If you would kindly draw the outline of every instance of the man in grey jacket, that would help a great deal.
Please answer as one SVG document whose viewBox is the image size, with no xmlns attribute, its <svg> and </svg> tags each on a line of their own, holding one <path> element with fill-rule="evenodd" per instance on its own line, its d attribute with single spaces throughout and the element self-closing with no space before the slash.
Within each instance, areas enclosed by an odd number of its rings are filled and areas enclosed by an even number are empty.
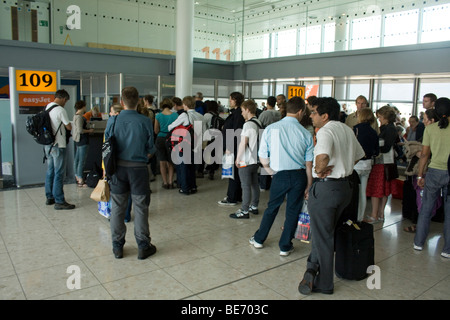
<svg viewBox="0 0 450 320">
<path fill-rule="evenodd" d="M 145 259 L 156 252 L 156 248 L 151 242 L 148 220 L 148 212 L 150 201 L 149 172 L 147 166 L 147 161 L 155 152 L 153 128 L 150 118 L 137 113 L 137 105 L 139 98 L 139 94 L 135 87 L 125 87 L 122 91 L 121 103 L 125 108 L 120 114 L 109 119 L 105 132 L 105 140 L 114 135 L 116 140 L 117 156 L 117 169 L 111 178 L 110 184 L 111 192 L 111 213 L 110 224 L 112 236 L 113 253 L 117 259 L 122 258 L 125 241 L 126 229 L 124 220 L 130 192 L 135 214 L 134 229 L 135 236 L 138 247 L 138 259 Z"/>
</svg>

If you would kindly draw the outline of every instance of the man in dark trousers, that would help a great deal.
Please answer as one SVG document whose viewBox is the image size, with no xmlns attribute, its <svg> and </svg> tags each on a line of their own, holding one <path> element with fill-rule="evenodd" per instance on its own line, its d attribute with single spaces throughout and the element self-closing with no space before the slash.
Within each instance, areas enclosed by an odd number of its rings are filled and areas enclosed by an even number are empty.
<svg viewBox="0 0 450 320">
<path fill-rule="evenodd" d="M 236 158 L 237 153 L 237 148 L 240 142 L 240 135 L 237 130 L 243 128 L 245 121 L 242 115 L 241 105 L 244 101 L 244 97 L 242 93 L 238 92 L 232 92 L 229 99 L 230 105 L 230 114 L 226 119 L 222 130 L 223 138 L 223 145 L 224 153 L 228 154 L 233 153 Z M 235 206 L 238 201 L 242 201 L 242 189 L 237 167 L 233 163 L 234 169 L 234 179 L 229 179 L 227 192 L 227 196 L 222 200 L 218 201 L 218 204 L 222 206 Z"/>
<path fill-rule="evenodd" d="M 298 217 L 302 207 L 304 198 L 307 194 L 308 187 L 312 185 L 313 142 L 311 134 L 299 123 L 304 115 L 306 107 L 304 100 L 300 97 L 293 97 L 287 102 L 286 117 L 268 126 L 263 133 L 258 154 L 262 165 L 268 173 L 274 175 L 270 192 L 270 198 L 259 228 L 248 242 L 256 248 L 262 248 L 280 208 L 286 197 L 286 210 L 284 226 L 279 242 L 280 256 L 288 256 L 294 249 L 292 241 L 298 224 Z"/>
<path fill-rule="evenodd" d="M 332 295 L 334 288 L 334 233 L 336 224 L 344 209 L 350 203 L 352 191 L 350 179 L 355 163 L 366 155 L 352 130 L 346 125 L 339 121 L 340 105 L 334 98 L 317 98 L 311 114 L 314 127 L 319 128 L 317 135 L 317 143 L 314 149 L 314 170 L 313 174 L 315 181 L 309 191 L 308 198 L 308 209 L 311 220 L 312 249 L 307 261 L 307 269 L 302 280 L 299 285 L 299 292 L 306 295 L 312 292 L 319 292 Z"/>
<path fill-rule="evenodd" d="M 117 259 L 123 258 L 123 247 L 125 243 L 126 227 L 124 221 L 130 192 L 135 215 L 134 228 L 135 237 L 138 247 L 138 259 L 145 259 L 156 252 L 156 248 L 151 242 L 148 219 L 148 212 L 150 201 L 149 172 L 147 166 L 147 161 L 155 152 L 153 127 L 150 118 L 137 113 L 137 106 L 139 99 L 139 94 L 135 87 L 125 87 L 122 91 L 121 103 L 124 109 L 120 114 L 109 119 L 105 131 L 105 140 L 114 135 L 116 140 L 117 156 L 117 170 L 110 179 L 111 197 L 111 212 L 110 225 L 112 237 L 113 253 Z"/>
</svg>

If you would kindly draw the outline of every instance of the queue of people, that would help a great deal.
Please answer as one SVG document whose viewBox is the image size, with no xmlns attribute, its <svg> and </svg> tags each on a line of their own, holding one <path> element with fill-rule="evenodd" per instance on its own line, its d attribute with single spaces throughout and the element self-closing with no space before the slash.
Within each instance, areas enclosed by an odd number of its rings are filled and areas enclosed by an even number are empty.
<svg viewBox="0 0 450 320">
<path fill-rule="evenodd" d="M 164 100 L 160 105 L 161 111 L 153 110 L 154 117 L 149 117 L 148 107 L 139 107 L 139 93 L 134 87 L 125 87 L 122 92 L 121 105 L 124 110 L 111 111 L 105 132 L 105 138 L 115 135 L 117 150 L 117 170 L 110 180 L 111 194 L 111 229 L 113 253 L 117 259 L 122 258 L 126 231 L 125 224 L 132 204 L 134 208 L 134 232 L 138 248 L 138 259 L 144 259 L 156 253 L 156 247 L 151 241 L 148 219 L 150 200 L 149 168 L 150 158 L 159 161 L 164 190 L 179 187 L 179 193 L 188 196 L 197 192 L 196 165 L 200 164 L 203 172 L 205 150 L 214 143 L 216 163 L 220 162 L 222 154 L 234 156 L 234 179 L 229 179 L 225 198 L 217 202 L 222 206 L 235 206 L 241 201 L 241 207 L 229 216 L 234 219 L 249 219 L 252 214 L 258 214 L 260 191 L 269 188 L 270 196 L 259 227 L 248 241 L 254 247 L 261 250 L 281 205 L 287 197 L 285 221 L 279 242 L 280 256 L 287 256 L 295 249 L 292 242 L 303 202 L 307 199 L 313 240 L 306 271 L 297 289 L 303 294 L 317 292 L 333 294 L 334 231 L 341 216 L 351 202 L 354 188 L 358 188 L 358 207 L 356 220 L 371 223 L 382 222 L 388 197 L 392 192 L 392 181 L 398 177 L 394 153 L 394 145 L 398 136 L 395 126 L 396 112 L 391 106 L 384 106 L 377 110 L 378 124 L 365 98 L 360 95 L 356 100 L 357 112 L 346 117 L 345 124 L 341 120 L 341 107 L 334 98 L 310 97 L 306 100 L 296 97 L 287 100 L 283 95 L 267 98 L 268 110 L 258 113 L 255 101 L 245 99 L 241 92 L 232 92 L 229 97 L 230 113 L 223 123 L 217 121 L 217 111 L 206 116 L 212 106 L 207 102 L 203 103 L 201 94 Z M 421 251 L 428 234 L 430 217 L 435 203 L 443 190 L 446 220 L 444 226 L 445 243 L 441 256 L 450 259 L 450 208 L 447 204 L 449 176 L 450 130 L 450 99 L 442 98 L 434 101 L 437 117 L 436 122 L 425 126 L 423 133 L 408 134 L 409 138 L 423 136 L 421 153 L 419 157 L 417 184 L 424 190 L 421 209 L 417 221 L 414 249 Z M 47 149 L 48 169 L 46 183 L 47 204 L 55 203 L 55 209 L 73 209 L 75 206 L 65 203 L 60 174 L 60 149 L 65 149 L 61 140 L 60 146 L 51 152 Z M 79 170 L 84 158 L 82 136 L 89 133 L 85 121 L 78 118 L 86 111 L 84 103 L 77 103 L 74 122 L 78 150 L 76 172 L 78 185 L 84 183 L 79 179 Z M 62 107 L 53 122 L 62 121 L 68 130 L 72 129 L 63 108 L 69 97 L 59 92 L 54 102 Z M 170 149 L 167 145 L 167 139 L 177 129 L 192 135 L 185 135 Z M 372 212 L 364 217 L 367 197 L 371 197 Z M 261 188 L 262 176 L 270 177 L 272 185 Z M 356 172 L 361 183 L 355 185 L 351 177 Z M 219 132 L 207 134 L 208 128 Z"/>
</svg>

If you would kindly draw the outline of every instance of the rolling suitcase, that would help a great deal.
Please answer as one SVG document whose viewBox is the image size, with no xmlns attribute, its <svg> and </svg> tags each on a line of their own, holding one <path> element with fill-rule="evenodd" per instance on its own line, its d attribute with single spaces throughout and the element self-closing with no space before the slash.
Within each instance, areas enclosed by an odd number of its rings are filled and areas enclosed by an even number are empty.
<svg viewBox="0 0 450 320">
<path fill-rule="evenodd" d="M 339 226 L 336 230 L 336 234 L 335 249 L 336 253 L 335 260 L 335 273 L 337 277 L 350 280 L 362 280 L 368 276 L 367 269 L 369 266 L 374 265 L 374 246 L 373 225 L 364 222 L 356 223 L 349 222 Z"/>
</svg>

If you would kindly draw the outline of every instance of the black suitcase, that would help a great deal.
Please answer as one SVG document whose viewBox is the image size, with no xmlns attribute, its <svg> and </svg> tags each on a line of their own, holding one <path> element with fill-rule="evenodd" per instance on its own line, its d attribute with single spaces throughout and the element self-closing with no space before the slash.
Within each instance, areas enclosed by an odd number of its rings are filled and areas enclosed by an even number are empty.
<svg viewBox="0 0 450 320">
<path fill-rule="evenodd" d="M 373 225 L 363 222 L 359 223 L 351 224 L 343 224 L 336 229 L 335 249 L 336 253 L 335 260 L 335 273 L 337 277 L 350 280 L 360 280 L 364 279 L 368 276 L 367 269 L 369 266 L 374 265 L 374 246 Z"/>
</svg>

